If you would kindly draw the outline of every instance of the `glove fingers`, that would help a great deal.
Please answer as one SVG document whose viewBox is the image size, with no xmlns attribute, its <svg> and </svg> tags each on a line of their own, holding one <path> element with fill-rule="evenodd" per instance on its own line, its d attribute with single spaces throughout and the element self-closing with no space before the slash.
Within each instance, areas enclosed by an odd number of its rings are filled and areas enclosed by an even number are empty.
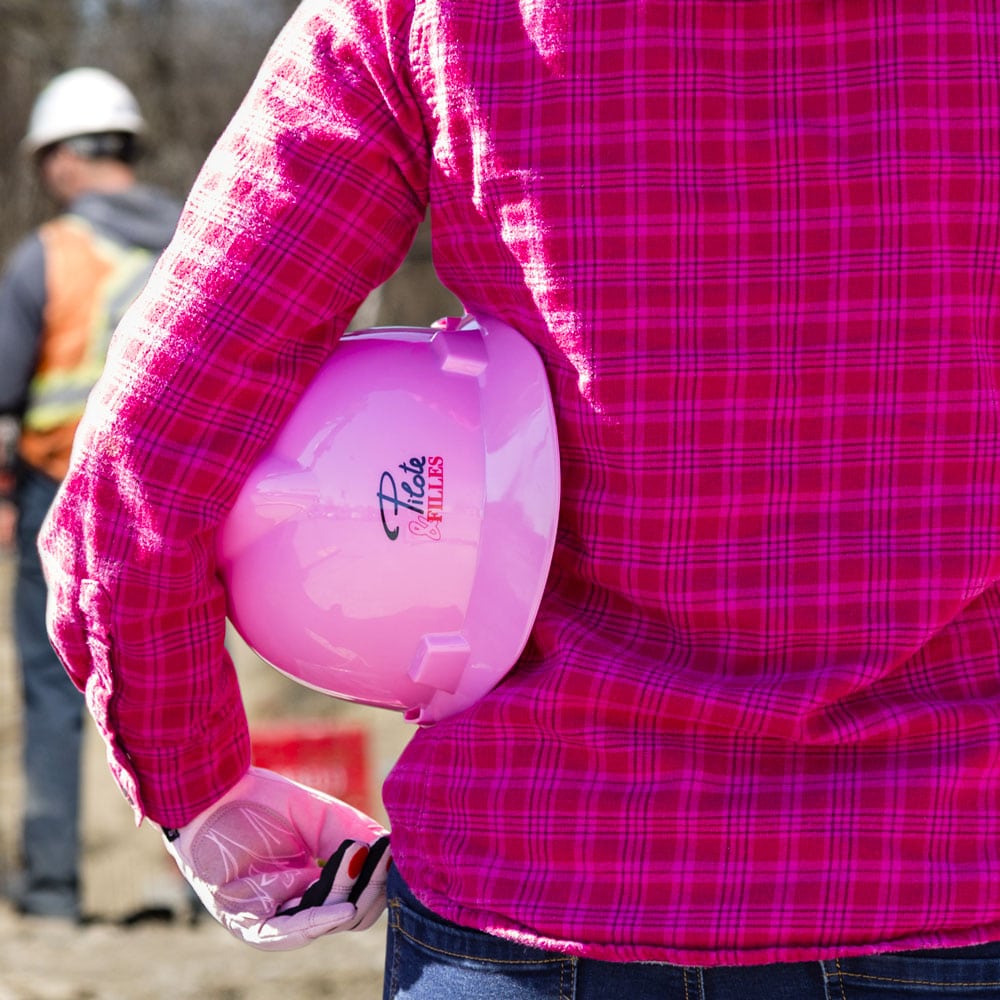
<svg viewBox="0 0 1000 1000">
<path fill-rule="evenodd" d="M 305 909 L 320 906 L 324 904 L 334 888 L 336 878 L 347 853 L 357 843 L 351 840 L 344 840 L 323 867 L 320 876 L 305 890 L 298 900 L 290 900 L 283 906 L 278 909 L 276 915 L 282 916 L 295 914 Z"/>
<path fill-rule="evenodd" d="M 383 837 L 373 845 L 369 853 L 369 870 L 365 875 L 365 884 L 354 896 L 354 901 L 357 908 L 357 921 L 352 925 L 351 930 L 364 930 L 373 925 L 386 907 L 386 895 L 385 890 L 388 873 L 391 863 L 391 853 L 389 849 L 389 837 Z M 357 883 L 361 882 L 360 875 Z"/>
<path fill-rule="evenodd" d="M 367 845 L 351 840 L 344 840 L 323 867 L 320 876 L 298 897 L 287 901 L 277 912 L 277 916 L 291 916 L 308 909 L 345 901 L 354 904 L 355 889 L 359 881 L 364 880 L 361 890 L 367 885 L 376 864 L 369 864 L 370 851 Z M 375 842 L 379 847 L 377 862 L 386 848 L 379 841 Z"/>
<path fill-rule="evenodd" d="M 347 897 L 348 901 L 357 904 L 363 894 L 376 874 L 382 866 L 383 860 L 388 864 L 388 855 L 390 843 L 389 835 L 384 835 L 374 842 L 369 849 L 361 869 Z"/>
<path fill-rule="evenodd" d="M 250 927 L 238 925 L 228 928 L 253 947 L 263 950 L 292 950 L 305 946 L 318 937 L 333 932 L 350 929 L 356 919 L 356 910 L 352 904 L 342 902 L 318 907 L 312 907 L 290 915 L 275 916 Z"/>
<path fill-rule="evenodd" d="M 255 947 L 268 950 L 288 950 L 300 947 L 325 934 L 346 930 L 365 930 L 375 923 L 385 907 L 385 885 L 391 860 L 388 836 L 383 836 L 370 847 L 354 841 L 344 841 L 324 867 L 322 874 L 303 894 L 300 900 L 293 900 L 273 917 L 260 923 L 251 932 L 243 931 L 241 936 Z"/>
</svg>

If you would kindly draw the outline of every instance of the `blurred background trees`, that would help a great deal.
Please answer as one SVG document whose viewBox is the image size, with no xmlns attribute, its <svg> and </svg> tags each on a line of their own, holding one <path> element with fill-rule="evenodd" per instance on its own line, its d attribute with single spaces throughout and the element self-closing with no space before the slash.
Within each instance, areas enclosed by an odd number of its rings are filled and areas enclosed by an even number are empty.
<svg viewBox="0 0 1000 1000">
<path fill-rule="evenodd" d="M 296 0 L 0 0 L 0 92 L 5 100 L 0 122 L 0 262 L 26 231 L 52 210 L 18 149 L 34 99 L 45 82 L 58 72 L 80 65 L 100 66 L 122 79 L 136 94 L 150 127 L 149 153 L 139 169 L 143 178 L 184 197 L 204 159 L 249 86 L 269 45 L 297 4 Z M 365 304 L 354 325 L 424 323 L 459 309 L 458 303 L 438 283 L 430 260 L 429 235 L 425 224 L 400 272 Z"/>
</svg>

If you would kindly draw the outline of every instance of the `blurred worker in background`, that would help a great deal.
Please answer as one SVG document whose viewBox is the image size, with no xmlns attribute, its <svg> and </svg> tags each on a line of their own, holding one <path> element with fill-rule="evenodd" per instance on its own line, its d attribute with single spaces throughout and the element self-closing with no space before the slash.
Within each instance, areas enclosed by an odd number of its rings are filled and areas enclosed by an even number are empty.
<svg viewBox="0 0 1000 1000">
<path fill-rule="evenodd" d="M 165 193 L 137 182 L 135 167 L 144 122 L 135 97 L 121 81 L 97 68 L 77 68 L 55 78 L 44 88 L 33 107 L 23 149 L 33 160 L 41 184 L 60 212 L 28 236 L 12 253 L 0 287 L 0 421 L 3 462 L 2 534 L 4 542 L 16 541 L 18 564 L 14 610 L 15 642 L 22 675 L 24 706 L 25 813 L 23 834 L 24 878 L 16 901 L 21 913 L 76 919 L 80 914 L 78 858 L 79 755 L 83 701 L 54 654 L 45 631 L 46 591 L 37 556 L 37 532 L 67 469 L 73 437 L 90 391 L 103 369 L 109 337 L 122 313 L 139 292 L 176 226 L 180 205 Z"/>
</svg>

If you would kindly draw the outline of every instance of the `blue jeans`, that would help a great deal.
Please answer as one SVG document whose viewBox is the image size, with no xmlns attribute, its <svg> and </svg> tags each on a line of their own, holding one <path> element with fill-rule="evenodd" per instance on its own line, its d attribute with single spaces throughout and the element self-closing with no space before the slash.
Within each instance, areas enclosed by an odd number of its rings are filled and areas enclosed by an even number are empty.
<svg viewBox="0 0 1000 1000">
<path fill-rule="evenodd" d="M 1000 943 L 970 948 L 909 952 L 863 958 L 754 966 L 701 968 L 647 963 L 622 964 L 575 958 L 515 944 L 457 926 L 438 917 L 415 900 L 394 867 L 389 878 L 388 935 L 383 1000 L 670 1000 L 935 1000 L 1000 998 Z"/>
<path fill-rule="evenodd" d="M 18 518 L 17 533 L 18 563 L 14 597 L 14 636 L 22 681 L 23 703 L 23 761 L 25 780 L 25 805 L 22 840 L 24 871 L 17 904 L 22 911 L 45 916 L 76 917 L 79 912 L 78 871 L 79 841 L 78 828 L 81 738 L 84 702 L 81 694 L 73 685 L 48 641 L 45 622 L 47 591 L 37 550 L 37 534 L 57 491 L 57 483 L 43 474 L 24 467 L 20 472 L 17 493 Z"/>
</svg>

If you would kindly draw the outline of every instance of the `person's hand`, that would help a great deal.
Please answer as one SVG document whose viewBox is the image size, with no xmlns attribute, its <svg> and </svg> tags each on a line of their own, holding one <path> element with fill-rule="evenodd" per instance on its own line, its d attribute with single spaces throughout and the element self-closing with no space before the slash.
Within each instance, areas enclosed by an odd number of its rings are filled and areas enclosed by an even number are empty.
<svg viewBox="0 0 1000 1000">
<path fill-rule="evenodd" d="M 9 500 L 0 498 L 0 550 L 13 548 L 15 542 L 18 514 L 16 506 Z"/>
<path fill-rule="evenodd" d="M 385 885 L 390 858 L 388 833 L 372 819 L 347 804 L 268 770 L 251 767 L 245 777 L 217 802 L 180 830 L 164 830 L 167 848 L 209 912 L 236 937 L 261 949 L 285 950 L 300 947 L 321 935 L 344 930 L 363 930 L 372 925 L 385 908 Z"/>
</svg>

